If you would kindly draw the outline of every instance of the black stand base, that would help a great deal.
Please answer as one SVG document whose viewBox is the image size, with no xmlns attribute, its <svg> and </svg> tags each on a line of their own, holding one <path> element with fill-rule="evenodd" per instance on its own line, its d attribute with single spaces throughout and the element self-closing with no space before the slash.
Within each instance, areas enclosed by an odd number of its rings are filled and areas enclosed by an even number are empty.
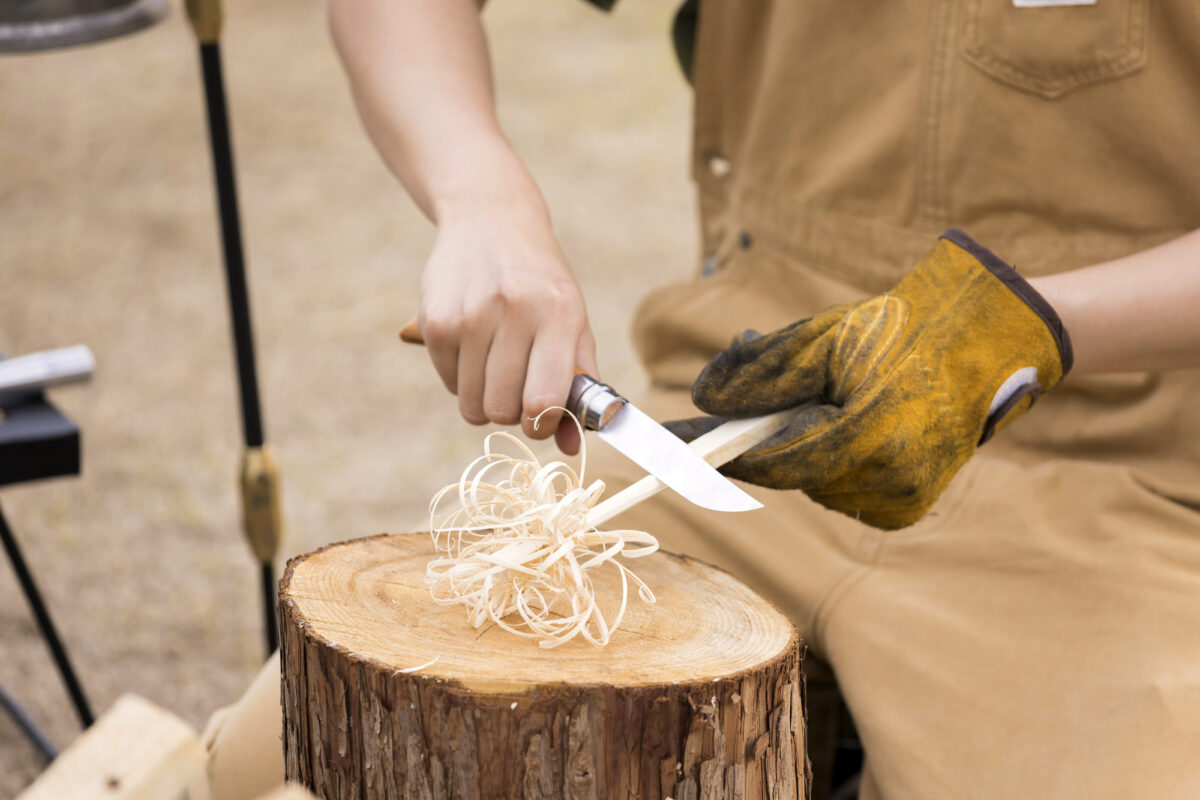
<svg viewBox="0 0 1200 800">
<path fill-rule="evenodd" d="M 32 742 L 48 763 L 57 758 L 58 752 L 54 745 L 36 725 L 24 710 L 4 689 L 0 687 L 0 704 L 26 736 Z"/>
<path fill-rule="evenodd" d="M 65 648 L 58 634 L 48 610 L 28 568 L 14 536 L 0 511 L 0 538 L 36 620 L 40 631 L 48 647 L 82 725 L 86 728 L 94 722 L 94 716 L 88 701 L 76 676 Z"/>
</svg>

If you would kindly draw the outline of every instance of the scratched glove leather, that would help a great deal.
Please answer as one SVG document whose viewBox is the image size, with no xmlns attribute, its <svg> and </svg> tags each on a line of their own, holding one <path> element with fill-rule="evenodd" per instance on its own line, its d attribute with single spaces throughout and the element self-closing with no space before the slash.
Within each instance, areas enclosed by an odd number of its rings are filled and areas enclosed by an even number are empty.
<svg viewBox="0 0 1200 800">
<path fill-rule="evenodd" d="M 1039 395 L 1054 387 L 1070 368 L 1072 357 L 1068 335 L 1051 306 L 1006 263 L 955 228 L 940 237 L 935 247 L 893 290 L 853 305 L 835 307 L 766 336 L 744 338 L 719 355 L 706 367 L 692 388 L 695 405 L 709 414 L 731 418 L 757 416 L 810 403 L 784 431 L 721 469 L 727 475 L 766 487 L 803 490 L 817 502 L 879 528 L 898 529 L 919 520 L 978 446 L 1030 408 Z M 676 422 L 673 429 L 688 439 L 714 424 L 712 419 Z"/>
</svg>

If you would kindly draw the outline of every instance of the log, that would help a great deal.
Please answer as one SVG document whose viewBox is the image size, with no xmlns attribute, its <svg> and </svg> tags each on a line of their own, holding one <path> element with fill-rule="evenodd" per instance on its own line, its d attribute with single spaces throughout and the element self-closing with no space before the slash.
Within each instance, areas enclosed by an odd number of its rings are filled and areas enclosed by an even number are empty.
<svg viewBox="0 0 1200 800">
<path fill-rule="evenodd" d="M 805 750 L 800 641 L 796 630 L 781 613 L 729 574 L 690 558 L 661 552 L 629 563 L 658 595 L 654 606 L 633 598 L 624 623 L 603 649 L 578 639 L 551 650 L 492 626 L 472 629 L 461 607 L 434 604 L 423 582 L 426 564 L 435 554 L 428 534 L 376 536 L 333 545 L 290 561 L 279 590 L 286 775 L 328 800 L 350 798 L 588 800 L 623 798 L 701 800 L 807 797 L 809 773 Z M 598 593 L 620 592 L 614 574 L 597 577 Z"/>
</svg>

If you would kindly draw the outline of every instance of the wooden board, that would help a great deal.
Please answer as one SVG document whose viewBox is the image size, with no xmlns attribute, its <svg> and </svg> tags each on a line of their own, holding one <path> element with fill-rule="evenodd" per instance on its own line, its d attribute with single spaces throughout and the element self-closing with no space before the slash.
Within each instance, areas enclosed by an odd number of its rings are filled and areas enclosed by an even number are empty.
<svg viewBox="0 0 1200 800">
<path fill-rule="evenodd" d="M 280 586 L 287 775 L 327 798 L 493 798 L 497 797 L 566 798 L 803 797 L 807 780 L 797 632 L 784 616 L 730 575 L 695 560 L 663 553 L 629 562 L 659 597 L 654 606 L 633 599 L 623 626 L 603 649 L 580 639 L 550 650 L 491 626 L 471 629 L 461 608 L 434 604 L 423 582 L 425 566 L 434 553 L 427 534 L 377 536 L 334 545 L 291 562 Z M 618 577 L 598 578 L 598 594 L 611 595 Z M 436 658 L 434 664 L 413 674 L 400 672 Z"/>
<path fill-rule="evenodd" d="M 178 717 L 136 695 L 125 694 L 46 769 L 18 800 L 179 800 L 208 800 L 206 769 L 207 755 L 195 731 Z"/>
</svg>

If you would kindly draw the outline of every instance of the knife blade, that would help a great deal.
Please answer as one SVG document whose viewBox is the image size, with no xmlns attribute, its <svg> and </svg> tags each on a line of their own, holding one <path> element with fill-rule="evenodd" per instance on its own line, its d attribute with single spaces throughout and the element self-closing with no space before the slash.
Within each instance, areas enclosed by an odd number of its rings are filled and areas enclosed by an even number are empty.
<svg viewBox="0 0 1200 800">
<path fill-rule="evenodd" d="M 727 512 L 739 512 L 761 508 L 762 504 L 734 484 L 685 443 L 610 387 L 578 369 L 568 399 L 567 408 L 587 430 L 597 431 L 599 437 L 688 501 L 706 509 Z M 424 341 L 415 318 L 400 331 L 400 338 L 407 343 L 423 345 Z"/>
<path fill-rule="evenodd" d="M 706 509 L 725 512 L 741 512 L 761 508 L 762 504 L 730 481 L 669 431 L 632 404 L 627 404 L 605 428 L 598 432 L 599 438 L 607 442 L 690 502 Z"/>
<path fill-rule="evenodd" d="M 574 378 L 567 406 L 586 429 L 598 431 L 599 437 L 691 503 L 707 509 L 726 512 L 740 512 L 759 508 L 763 505 L 731 482 L 684 442 L 609 387 L 580 371 Z"/>
</svg>

